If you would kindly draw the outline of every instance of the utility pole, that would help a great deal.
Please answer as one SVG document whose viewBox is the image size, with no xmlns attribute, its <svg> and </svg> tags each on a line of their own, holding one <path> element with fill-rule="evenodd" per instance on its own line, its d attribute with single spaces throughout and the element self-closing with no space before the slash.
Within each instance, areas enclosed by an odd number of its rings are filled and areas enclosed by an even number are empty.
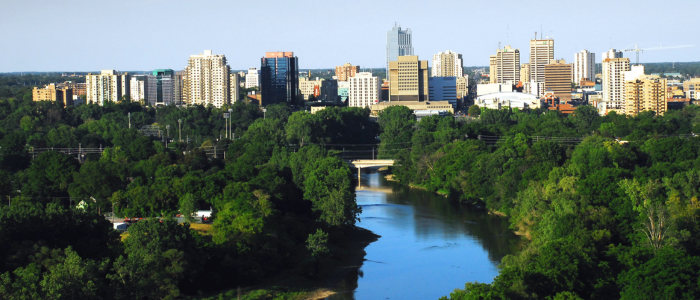
<svg viewBox="0 0 700 300">
<path fill-rule="evenodd" d="M 179 142 L 182 142 L 181 135 L 181 119 L 178 119 L 179 129 Z"/>
<path fill-rule="evenodd" d="M 234 111 L 230 108 L 228 109 L 229 113 L 229 134 L 228 138 L 231 138 L 232 134 L 232 111 Z"/>
<path fill-rule="evenodd" d="M 129 123 L 129 128 L 131 128 L 131 124 L 130 119 L 131 114 L 129 111 L 128 115 Z"/>
</svg>

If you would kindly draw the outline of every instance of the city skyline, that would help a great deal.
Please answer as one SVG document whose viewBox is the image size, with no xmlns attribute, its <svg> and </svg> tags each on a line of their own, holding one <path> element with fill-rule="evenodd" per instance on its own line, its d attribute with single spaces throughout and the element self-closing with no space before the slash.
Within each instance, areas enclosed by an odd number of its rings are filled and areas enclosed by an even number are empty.
<svg viewBox="0 0 700 300">
<path fill-rule="evenodd" d="M 300 69 L 332 68 L 347 62 L 366 68 L 380 68 L 386 65 L 386 34 L 396 23 L 404 29 L 411 29 L 414 52 L 421 59 L 429 60 L 434 54 L 448 50 L 463 54 L 464 66 L 489 66 L 488 56 L 501 46 L 509 45 L 521 51 L 521 57 L 529 57 L 529 40 L 535 37 L 554 37 L 556 44 L 554 58 L 573 61 L 575 53 L 585 49 L 599 54 L 611 48 L 625 49 L 636 43 L 642 48 L 692 44 L 700 46 L 700 36 L 682 33 L 683 28 L 693 29 L 693 13 L 700 8 L 698 1 L 680 1 L 670 5 L 659 1 L 589 2 L 585 5 L 554 2 L 543 2 L 538 6 L 524 5 L 520 2 L 472 3 L 448 1 L 452 11 L 463 12 L 462 27 L 452 18 L 436 19 L 426 14 L 416 14 L 416 7 L 430 5 L 419 1 L 381 2 L 358 1 L 347 3 L 268 1 L 263 15 L 259 4 L 210 1 L 205 5 L 192 1 L 135 1 L 121 1 L 118 6 L 105 3 L 74 0 L 66 2 L 40 1 L 19 1 L 4 3 L 0 15 L 0 24 L 9 29 L 0 33 L 0 38 L 5 46 L 0 49 L 0 72 L 24 72 L 93 71 L 105 69 L 127 70 L 184 69 L 183 59 L 207 49 L 226 55 L 232 70 L 245 70 L 259 65 L 259 56 L 270 51 L 294 51 L 300 59 Z M 679 49 L 643 52 L 639 62 L 700 61 L 698 48 Z M 334 21 L 332 11 L 342 11 L 346 14 L 362 16 L 361 21 L 352 24 Z M 574 23 L 570 15 L 572 11 L 604 22 Z M 661 23 L 649 26 L 659 16 L 669 16 L 675 22 Z M 109 35 L 102 34 L 105 20 L 113 20 Z M 494 13 L 500 14 L 498 23 L 490 19 Z M 53 34 L 46 31 L 56 27 L 63 28 Z M 519 9 L 503 10 L 503 6 L 510 5 Z M 645 30 L 634 30 L 634 26 L 643 26 Z M 633 58 L 633 53 L 627 52 L 624 57 Z M 127 37 L 115 41 L 114 36 Z M 481 24 L 496 24 L 487 28 Z"/>
</svg>

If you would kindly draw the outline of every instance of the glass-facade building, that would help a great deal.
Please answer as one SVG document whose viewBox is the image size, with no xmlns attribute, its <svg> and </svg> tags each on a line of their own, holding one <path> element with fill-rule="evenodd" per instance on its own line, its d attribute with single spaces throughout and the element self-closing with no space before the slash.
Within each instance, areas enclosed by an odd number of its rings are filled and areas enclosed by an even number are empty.
<svg viewBox="0 0 700 300">
<path fill-rule="evenodd" d="M 174 100 L 175 88 L 174 71 L 170 69 L 157 69 L 152 72 L 152 74 L 147 75 L 146 80 L 148 86 L 146 90 L 146 100 L 150 106 L 178 104 Z"/>
<path fill-rule="evenodd" d="M 265 56 L 261 59 L 260 88 L 261 96 L 260 105 L 265 106 L 269 104 L 281 103 L 285 102 L 289 104 L 300 104 L 299 95 L 299 82 L 298 59 L 292 52 L 267 52 Z"/>
<path fill-rule="evenodd" d="M 387 47 L 386 45 L 387 62 L 386 73 L 388 77 L 389 71 L 389 61 L 398 61 L 398 56 L 414 55 L 414 50 L 412 46 L 412 34 L 410 29 L 401 30 L 402 27 L 395 25 L 391 30 L 387 32 Z"/>
<path fill-rule="evenodd" d="M 430 77 L 428 81 L 429 83 L 429 101 L 451 101 L 456 103 L 457 97 L 457 77 Z"/>
</svg>

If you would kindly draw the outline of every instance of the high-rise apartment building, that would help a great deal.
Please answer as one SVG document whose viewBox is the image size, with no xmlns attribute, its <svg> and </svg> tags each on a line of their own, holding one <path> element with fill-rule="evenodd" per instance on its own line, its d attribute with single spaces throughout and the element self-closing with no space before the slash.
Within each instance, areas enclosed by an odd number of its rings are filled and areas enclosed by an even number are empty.
<svg viewBox="0 0 700 300">
<path fill-rule="evenodd" d="M 566 103 L 571 100 L 571 92 L 572 64 L 566 64 L 565 60 L 552 60 L 550 64 L 545 65 L 545 90 L 551 90 L 555 96 L 559 98 L 561 103 Z"/>
<path fill-rule="evenodd" d="M 256 68 L 249 68 L 248 72 L 245 76 L 245 88 L 250 89 L 250 88 L 259 87 L 260 85 L 260 72 L 261 71 Z"/>
<path fill-rule="evenodd" d="M 387 44 L 386 48 L 387 62 L 387 67 L 386 76 L 389 77 L 389 64 L 393 61 L 397 61 L 397 58 L 401 56 L 410 56 L 414 55 L 414 51 L 412 45 L 412 34 L 409 28 L 402 30 L 401 27 L 395 24 L 395 25 L 391 30 L 387 32 Z"/>
<path fill-rule="evenodd" d="M 124 96 L 129 96 L 130 90 L 130 77 L 128 73 L 124 73 L 120 74 L 117 70 L 102 70 L 100 74 L 96 75 L 90 74 L 86 75 L 86 102 L 89 104 L 93 104 L 104 105 L 105 102 L 117 102 Z"/>
<path fill-rule="evenodd" d="M 189 105 L 201 105 L 206 106 L 210 104 L 218 108 L 228 103 L 229 93 L 229 76 L 230 70 L 225 55 L 214 55 L 211 50 L 205 50 L 204 53 L 190 56 L 188 64 L 185 70 L 184 87 L 183 93 L 185 97 L 184 102 Z"/>
<path fill-rule="evenodd" d="M 354 66 L 349 63 L 347 63 L 342 66 L 336 66 L 335 69 L 335 73 L 337 81 L 341 82 L 350 80 L 348 79 L 361 71 L 359 66 Z"/>
<path fill-rule="evenodd" d="M 368 72 L 361 72 L 352 77 L 349 78 L 349 84 L 348 99 L 350 107 L 370 107 L 378 102 L 380 97 L 380 87 L 381 83 L 379 78 L 376 76 L 372 76 L 372 73 Z"/>
<path fill-rule="evenodd" d="M 574 69 L 574 81 L 578 86 L 582 79 L 590 81 L 595 81 L 595 53 L 592 53 L 585 49 L 580 52 L 575 54 Z"/>
<path fill-rule="evenodd" d="M 146 75 L 132 75 L 130 81 L 130 96 L 132 102 L 139 102 L 146 99 L 147 92 L 146 91 L 147 87 L 146 80 Z"/>
<path fill-rule="evenodd" d="M 433 62 L 431 72 L 432 77 L 463 77 L 463 64 L 462 55 L 448 50 L 445 52 L 440 52 L 437 54 L 433 55 Z"/>
<path fill-rule="evenodd" d="M 520 69 L 520 81 L 524 84 L 530 82 L 530 67 L 529 63 L 522 63 Z"/>
<path fill-rule="evenodd" d="M 660 78 L 648 78 L 642 74 L 641 76 L 633 80 L 629 80 L 625 82 L 625 113 L 628 115 L 635 116 L 643 111 L 652 110 L 658 115 L 663 115 L 667 110 L 667 101 L 666 92 L 667 80 Z"/>
<path fill-rule="evenodd" d="M 530 41 L 530 58 L 529 62 L 530 70 L 530 80 L 537 82 L 545 82 L 545 65 L 549 64 L 554 58 L 554 40 L 548 38 L 546 39 L 536 39 Z"/>
<path fill-rule="evenodd" d="M 278 103 L 299 104 L 299 79 L 298 58 L 291 52 L 266 52 L 265 56 L 261 60 L 261 105 L 265 105 Z"/>
<path fill-rule="evenodd" d="M 65 107 L 65 106 L 69 105 L 73 105 L 73 91 L 71 88 L 63 87 L 58 87 L 54 84 L 50 84 L 43 88 L 34 87 L 32 93 L 33 97 L 33 101 L 37 102 L 42 101 L 48 101 L 58 103 Z"/>
<path fill-rule="evenodd" d="M 510 46 L 507 46 L 502 49 L 498 49 L 495 59 L 495 72 L 496 78 L 495 83 L 509 83 L 515 85 L 520 79 L 520 53 L 518 49 L 514 49 Z"/>
<path fill-rule="evenodd" d="M 625 99 L 624 80 L 623 72 L 630 71 L 630 62 L 628 58 L 605 58 L 602 63 L 602 91 L 603 96 L 602 100 L 603 108 L 600 112 L 602 114 L 606 114 L 610 111 L 624 112 Z"/>
<path fill-rule="evenodd" d="M 419 61 L 417 56 L 399 56 L 397 61 L 391 61 L 389 67 L 389 101 L 426 101 L 429 99 L 428 66 L 428 61 Z"/>
</svg>

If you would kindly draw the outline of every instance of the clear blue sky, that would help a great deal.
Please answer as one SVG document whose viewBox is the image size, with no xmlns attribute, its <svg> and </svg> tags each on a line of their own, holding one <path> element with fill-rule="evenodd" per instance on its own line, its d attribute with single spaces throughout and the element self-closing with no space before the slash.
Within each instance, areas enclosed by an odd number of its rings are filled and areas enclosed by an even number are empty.
<svg viewBox="0 0 700 300">
<path fill-rule="evenodd" d="M 644 52 L 641 57 L 641 62 L 700 61 L 699 0 L 665 1 L 658 0 L 616 1 L 533 1 L 517 0 L 480 1 L 468 0 L 421 1 L 381 1 L 371 0 L 335 1 L 295 1 L 131 0 L 1 0 L 0 9 L 0 72 L 29 71 L 90 71 L 104 69 L 131 70 L 150 70 L 158 68 L 183 69 L 189 56 L 210 48 L 216 54 L 225 54 L 232 69 L 259 67 L 260 59 L 266 51 L 293 51 L 299 58 L 300 68 L 330 68 L 347 62 L 364 67 L 381 67 L 385 65 L 386 32 L 397 22 L 413 31 L 413 47 L 421 60 L 430 60 L 433 54 L 447 49 L 463 54 L 465 66 L 488 65 L 488 55 L 495 53 L 499 43 L 521 49 L 521 62 L 527 62 L 529 41 L 542 26 L 545 36 L 553 36 L 555 40 L 555 56 L 572 62 L 575 52 L 585 49 L 596 53 L 597 62 L 609 46 L 620 49 L 637 42 L 642 48 L 663 45 L 696 44 L 694 48 Z M 626 57 L 634 58 L 633 53 L 626 53 Z"/>
</svg>

